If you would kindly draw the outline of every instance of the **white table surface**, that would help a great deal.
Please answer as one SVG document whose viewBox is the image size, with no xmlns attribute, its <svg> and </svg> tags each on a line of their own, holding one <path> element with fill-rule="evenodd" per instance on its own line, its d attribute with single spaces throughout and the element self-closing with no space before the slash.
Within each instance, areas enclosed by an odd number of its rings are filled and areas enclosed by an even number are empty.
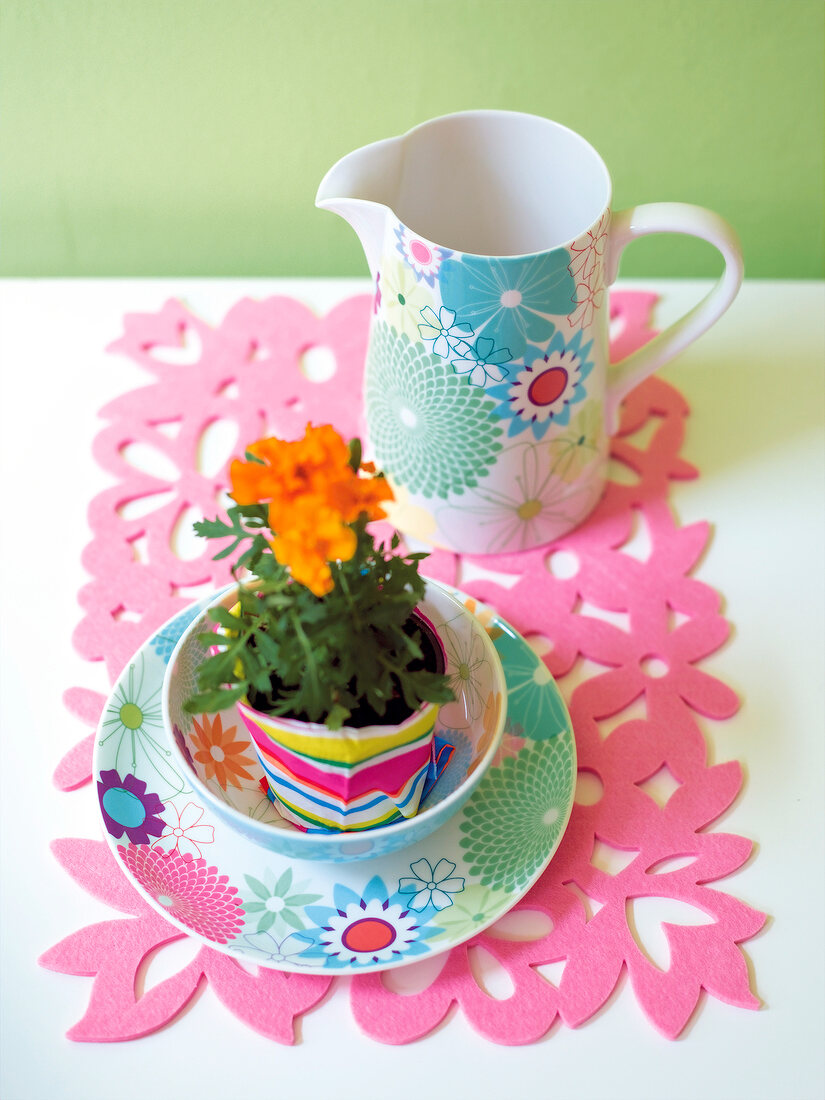
<svg viewBox="0 0 825 1100">
<path fill-rule="evenodd" d="M 242 1025 L 208 992 L 167 1029 L 138 1041 L 110 1044 L 72 1044 L 64 1033 L 84 1012 L 92 981 L 40 969 L 35 958 L 71 931 L 112 914 L 62 873 L 47 848 L 51 838 L 101 835 L 93 789 L 63 795 L 53 788 L 50 775 L 64 751 L 88 732 L 61 704 L 62 691 L 75 684 L 106 691 L 105 670 L 79 658 L 69 640 L 81 615 L 75 595 L 86 580 L 79 557 L 90 536 L 85 517 L 89 499 L 112 482 L 95 466 L 90 452 L 102 404 L 146 380 L 135 364 L 102 351 L 120 332 L 123 312 L 157 310 L 169 296 L 181 297 L 214 324 L 243 295 L 291 294 L 319 307 L 369 287 L 365 281 L 159 280 L 17 281 L 0 282 L 0 434 L 4 505 L 0 527 L 0 628 L 2 632 L 2 787 L 0 1093 L 4 1100 L 169 1100 L 174 1097 L 383 1098 L 463 1100 L 467 1097 L 724 1098 L 819 1100 L 825 1093 L 823 1058 L 823 887 L 825 563 L 825 286 L 821 283 L 751 282 L 716 328 L 661 372 L 685 394 L 692 408 L 683 455 L 701 468 L 700 480 L 673 484 L 670 497 L 681 523 L 709 519 L 715 534 L 696 574 L 721 592 L 734 630 L 731 642 L 702 666 L 742 694 L 742 711 L 727 723 L 704 722 L 712 762 L 740 759 L 748 778 L 739 799 L 717 827 L 754 839 L 756 854 L 741 871 L 717 885 L 771 916 L 765 930 L 743 946 L 764 1009 L 745 1012 L 706 997 L 680 1040 L 665 1041 L 644 1017 L 626 983 L 598 1016 L 574 1032 L 557 1024 L 535 1045 L 511 1049 L 484 1041 L 456 1011 L 434 1035 L 405 1047 L 384 1046 L 364 1036 L 351 1019 L 345 981 L 298 1025 L 299 1042 L 288 1048 L 264 1039 Z M 660 292 L 659 325 L 697 300 L 706 283 L 653 280 L 621 284 Z M 185 945 L 168 949 L 169 960 L 149 985 L 189 960 L 195 949 Z"/>
</svg>

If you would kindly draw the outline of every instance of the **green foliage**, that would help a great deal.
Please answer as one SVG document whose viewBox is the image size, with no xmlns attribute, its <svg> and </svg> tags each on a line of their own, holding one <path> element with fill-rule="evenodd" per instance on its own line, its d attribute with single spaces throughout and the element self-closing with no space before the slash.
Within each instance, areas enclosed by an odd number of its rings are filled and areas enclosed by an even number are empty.
<svg viewBox="0 0 825 1100">
<path fill-rule="evenodd" d="M 277 561 L 262 531 L 267 530 L 267 508 L 260 504 L 230 507 L 226 518 L 196 523 L 196 532 L 205 538 L 233 540 L 215 556 L 224 559 L 246 545 L 232 569 L 238 583 L 238 606 L 231 612 L 221 606 L 209 612 L 220 631 L 199 636 L 204 646 L 220 648 L 198 667 L 198 692 L 185 705 L 190 713 L 220 710 L 246 695 L 255 707 L 275 715 L 290 715 L 324 722 L 332 729 L 340 728 L 358 707 L 366 706 L 382 717 L 390 701 L 400 695 L 412 710 L 426 701 L 444 703 L 453 698 L 446 676 L 420 667 L 422 655 L 419 631 L 409 629 L 410 618 L 426 587 L 417 570 L 424 554 L 396 555 L 399 539 L 395 534 L 389 545 L 374 543 L 363 516 L 352 525 L 357 537 L 357 549 L 350 561 L 331 563 L 334 589 L 320 598 L 292 579 L 287 568 Z M 360 454 L 353 453 L 350 461 L 360 462 Z"/>
</svg>

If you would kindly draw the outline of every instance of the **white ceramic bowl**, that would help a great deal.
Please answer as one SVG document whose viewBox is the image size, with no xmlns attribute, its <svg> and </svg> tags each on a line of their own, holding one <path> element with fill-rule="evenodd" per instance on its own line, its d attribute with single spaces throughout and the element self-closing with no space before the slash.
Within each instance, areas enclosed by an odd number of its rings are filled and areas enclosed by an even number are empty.
<svg viewBox="0 0 825 1100">
<path fill-rule="evenodd" d="M 191 623 L 179 641 L 168 664 L 162 692 L 163 720 L 173 735 L 173 747 L 194 789 L 208 802 L 223 821 L 259 845 L 292 858 L 337 862 L 377 857 L 419 842 L 449 819 L 471 796 L 498 749 L 506 719 L 507 690 L 501 661 L 483 626 L 449 589 L 429 580 L 421 609 L 437 629 L 447 654 L 447 672 L 457 699 L 441 707 L 435 734 L 449 743 L 451 731 L 460 731 L 462 744 L 471 743 L 472 754 L 455 754 L 413 818 L 360 832 L 303 832 L 278 815 L 275 806 L 260 815 L 263 771 L 235 705 L 214 715 L 190 716 L 182 707 L 196 688 L 196 670 L 207 654 L 196 636 L 212 628 L 208 608 L 219 603 L 229 607 L 235 600 L 234 587 L 223 591 Z"/>
</svg>

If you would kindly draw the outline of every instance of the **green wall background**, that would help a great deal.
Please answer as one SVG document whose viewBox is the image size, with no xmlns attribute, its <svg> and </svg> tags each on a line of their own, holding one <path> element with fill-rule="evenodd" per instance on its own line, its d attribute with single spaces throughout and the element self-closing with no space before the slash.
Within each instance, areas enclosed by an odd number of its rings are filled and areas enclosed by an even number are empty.
<svg viewBox="0 0 825 1100">
<path fill-rule="evenodd" d="M 0 12 L 0 275 L 302 275 L 365 274 L 357 238 L 342 221 L 313 207 L 316 187 L 327 168 L 345 152 L 443 113 L 476 107 L 499 107 L 543 114 L 577 129 L 599 149 L 613 174 L 616 206 L 670 199 L 709 205 L 731 221 L 742 237 L 750 277 L 819 277 L 823 276 L 823 44 L 825 8 L 819 0 L 214 0 L 3 0 Z M 638 241 L 624 256 L 622 275 L 708 275 L 721 266 L 713 248 L 680 237 Z"/>
</svg>

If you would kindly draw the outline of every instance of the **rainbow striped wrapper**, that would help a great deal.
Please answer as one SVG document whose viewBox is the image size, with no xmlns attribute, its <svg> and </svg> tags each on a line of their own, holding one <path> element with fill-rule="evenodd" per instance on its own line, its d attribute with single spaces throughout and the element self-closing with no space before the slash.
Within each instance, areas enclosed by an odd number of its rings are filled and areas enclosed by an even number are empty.
<svg viewBox="0 0 825 1100">
<path fill-rule="evenodd" d="M 354 831 L 369 829 L 416 815 L 428 772 L 438 708 L 437 704 L 427 704 L 399 725 L 329 730 L 325 725 L 263 714 L 242 701 L 237 708 L 250 734 L 270 788 L 284 816 L 303 828 Z"/>
</svg>

